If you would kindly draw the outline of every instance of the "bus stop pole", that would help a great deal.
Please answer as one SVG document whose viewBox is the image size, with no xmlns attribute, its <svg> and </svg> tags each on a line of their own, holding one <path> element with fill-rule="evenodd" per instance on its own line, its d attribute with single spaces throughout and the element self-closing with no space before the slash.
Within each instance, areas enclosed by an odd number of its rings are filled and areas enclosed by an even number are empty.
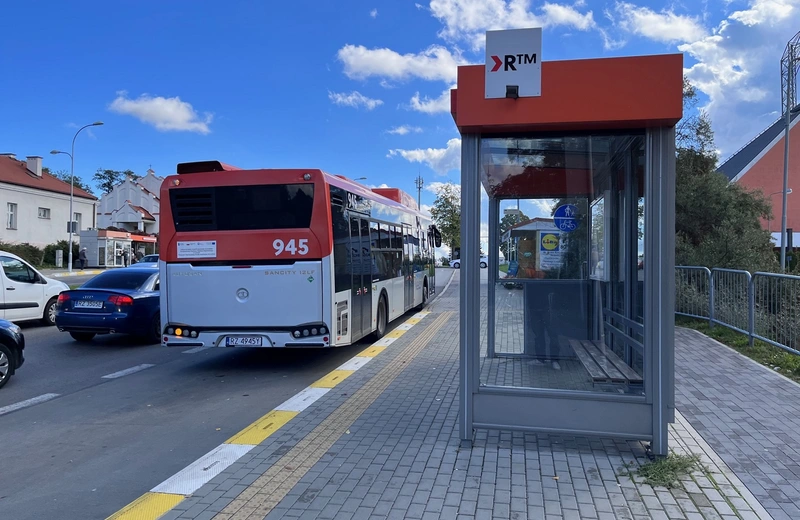
<svg viewBox="0 0 800 520">
<path fill-rule="evenodd" d="M 461 225 L 460 314 L 460 357 L 459 361 L 460 375 L 460 404 L 459 433 L 462 447 L 471 447 L 473 438 L 473 416 L 474 394 L 478 389 L 480 344 L 480 268 L 479 263 L 480 231 L 479 143 L 481 138 L 475 134 L 462 135 L 461 182 L 461 202 L 462 216 Z"/>
</svg>

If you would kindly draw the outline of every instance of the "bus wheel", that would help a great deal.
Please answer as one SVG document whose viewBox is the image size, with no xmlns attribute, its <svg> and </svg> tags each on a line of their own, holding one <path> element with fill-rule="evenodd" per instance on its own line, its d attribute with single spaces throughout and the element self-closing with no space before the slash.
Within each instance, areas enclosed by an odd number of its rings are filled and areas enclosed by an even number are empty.
<svg viewBox="0 0 800 520">
<path fill-rule="evenodd" d="M 428 301 L 428 287 L 426 282 L 423 287 L 422 294 L 422 302 L 417 308 L 417 310 L 421 310 L 427 305 Z"/>
<path fill-rule="evenodd" d="M 385 335 L 388 324 L 388 317 L 387 306 L 385 297 L 381 294 L 379 301 L 377 312 L 377 318 L 376 329 L 373 335 L 375 339 L 380 339 Z"/>
</svg>

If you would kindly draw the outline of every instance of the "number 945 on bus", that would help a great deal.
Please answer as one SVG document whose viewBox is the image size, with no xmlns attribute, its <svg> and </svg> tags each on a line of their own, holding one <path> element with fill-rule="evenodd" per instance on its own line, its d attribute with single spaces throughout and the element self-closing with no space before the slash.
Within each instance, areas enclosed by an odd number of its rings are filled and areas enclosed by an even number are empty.
<svg viewBox="0 0 800 520">
<path fill-rule="evenodd" d="M 299 255 L 303 256 L 308 254 L 309 250 L 308 245 L 308 239 L 290 239 L 286 242 L 280 238 L 273 241 L 273 247 L 275 251 L 275 256 L 279 256 L 283 253 L 286 252 L 294 256 Z"/>
</svg>

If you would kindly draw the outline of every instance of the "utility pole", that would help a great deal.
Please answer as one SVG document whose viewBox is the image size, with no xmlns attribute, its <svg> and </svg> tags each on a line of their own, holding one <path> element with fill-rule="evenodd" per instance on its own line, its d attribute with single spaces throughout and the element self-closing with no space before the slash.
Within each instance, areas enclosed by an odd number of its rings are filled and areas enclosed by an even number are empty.
<svg viewBox="0 0 800 520">
<path fill-rule="evenodd" d="M 421 209 L 421 191 L 423 187 L 424 183 L 424 179 L 421 176 L 417 175 L 419 176 L 415 179 L 415 183 L 418 193 L 418 209 L 422 210 Z"/>
<path fill-rule="evenodd" d="M 786 266 L 786 254 L 788 241 L 787 230 L 787 207 L 789 147 L 790 131 L 792 115 L 797 107 L 797 74 L 800 67 L 800 31 L 787 43 L 787 46 L 781 60 L 782 100 L 785 119 L 783 187 L 782 194 L 781 251 L 780 257 L 781 265 L 781 273 L 785 272 Z"/>
</svg>

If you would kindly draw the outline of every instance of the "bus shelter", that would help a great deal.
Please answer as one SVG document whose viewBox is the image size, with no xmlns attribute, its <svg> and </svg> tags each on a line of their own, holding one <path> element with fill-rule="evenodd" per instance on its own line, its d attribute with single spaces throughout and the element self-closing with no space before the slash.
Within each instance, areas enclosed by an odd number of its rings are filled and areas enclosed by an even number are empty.
<svg viewBox="0 0 800 520">
<path fill-rule="evenodd" d="M 675 126 L 682 116 L 683 57 L 679 54 L 618 58 L 540 62 L 538 94 L 522 96 L 529 75 L 506 76 L 505 95 L 490 95 L 490 74 L 507 60 L 497 60 L 487 33 L 487 65 L 459 66 L 457 88 L 451 92 L 452 114 L 462 137 L 462 203 L 460 337 L 460 432 L 462 443 L 470 443 L 477 428 L 598 436 L 647 441 L 654 456 L 667 455 L 668 423 L 674 421 L 674 242 Z M 482 214 L 489 224 L 489 270 L 479 269 Z M 503 245 L 508 273 L 500 272 L 499 251 Z"/>
</svg>

